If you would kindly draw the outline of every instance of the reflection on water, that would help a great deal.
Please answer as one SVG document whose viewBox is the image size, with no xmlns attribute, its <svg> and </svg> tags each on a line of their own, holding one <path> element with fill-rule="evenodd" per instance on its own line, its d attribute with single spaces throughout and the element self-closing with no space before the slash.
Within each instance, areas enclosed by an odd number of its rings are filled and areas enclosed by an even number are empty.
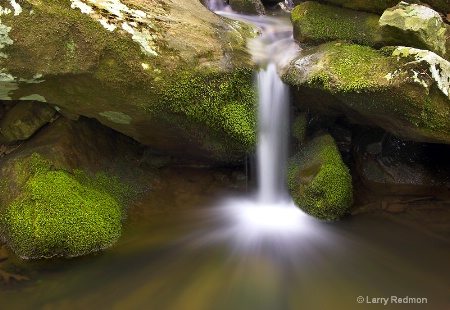
<svg viewBox="0 0 450 310">
<path fill-rule="evenodd" d="M 27 274 L 32 280 L 25 284 L 19 284 L 13 288 L 3 287 L 0 293 L 0 309 L 184 309 L 188 310 L 213 309 L 281 309 L 367 309 L 369 304 L 357 304 L 357 297 L 371 298 L 396 296 L 401 297 L 427 298 L 428 304 L 389 305 L 388 309 L 450 309 L 449 242 L 434 238 L 417 231 L 370 217 L 360 217 L 337 223 L 324 223 L 302 215 L 293 220 L 302 225 L 301 229 L 294 229 L 289 233 L 279 233 L 275 227 L 268 227 L 272 232 L 258 235 L 240 222 L 236 214 L 253 202 L 245 199 L 223 200 L 218 198 L 211 202 L 211 192 L 205 189 L 212 180 L 205 177 L 202 186 L 196 186 L 197 179 L 183 186 L 183 193 L 171 191 L 178 187 L 163 186 L 149 195 L 144 204 L 138 204 L 139 212 L 131 211 L 130 220 L 119 243 L 114 248 L 89 257 L 60 261 L 27 263 L 34 269 Z M 189 194 L 193 197 L 194 205 L 187 204 Z M 288 217 L 284 219 L 288 224 L 292 219 Z M 156 197 L 166 197 L 163 201 Z"/>
</svg>

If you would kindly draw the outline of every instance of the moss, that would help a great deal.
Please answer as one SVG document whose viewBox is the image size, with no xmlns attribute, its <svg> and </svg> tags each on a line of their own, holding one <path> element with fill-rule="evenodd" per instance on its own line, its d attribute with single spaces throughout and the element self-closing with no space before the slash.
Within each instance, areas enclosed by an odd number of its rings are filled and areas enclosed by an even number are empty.
<svg viewBox="0 0 450 310">
<path fill-rule="evenodd" d="M 309 214 L 320 219 L 327 220 L 337 220 L 343 217 L 353 203 L 352 184 L 351 176 L 348 169 L 342 161 L 340 153 L 331 136 L 327 135 L 317 137 L 308 143 L 290 162 L 288 170 L 288 183 L 290 191 L 296 205 Z"/>
<path fill-rule="evenodd" d="M 198 74 L 194 72 L 184 71 L 168 77 L 169 81 L 165 80 L 166 86 L 162 88 L 159 100 L 155 107 L 169 108 L 172 113 L 187 115 L 188 121 L 204 125 L 221 140 L 224 135 L 233 138 L 228 141 L 234 145 L 238 144 L 249 150 L 253 148 L 256 142 L 256 117 L 255 113 L 256 107 L 256 94 L 253 84 L 253 69 L 238 68 L 230 72 L 212 72 L 208 74 Z"/>
<path fill-rule="evenodd" d="M 294 37 L 301 42 L 314 42 L 318 43 L 340 39 L 341 40 L 350 40 L 356 43 L 372 46 L 380 45 L 382 38 L 378 23 L 379 16 L 374 14 L 359 12 L 328 5 L 323 5 L 316 2 L 307 1 L 302 3 L 294 8 L 291 14 L 294 27 Z"/>
<path fill-rule="evenodd" d="M 369 47 L 355 44 L 347 44 L 333 43 L 334 47 L 325 60 L 321 60 L 327 65 L 327 69 L 311 76 L 307 82 L 311 86 L 317 86 L 335 93 L 357 92 L 355 93 L 379 90 L 385 83 L 385 77 L 389 70 L 392 66 L 390 65 L 394 59 L 389 60 L 389 58 L 381 59 L 383 56 L 380 52 Z"/>
<path fill-rule="evenodd" d="M 34 153 L 26 164 L 19 162 L 16 168 L 20 179 L 25 175 L 29 175 L 20 193 L 0 215 L 0 222 L 2 229 L 2 233 L 13 250 L 20 256 L 24 258 L 40 258 L 58 256 L 65 256 L 69 257 L 82 255 L 111 246 L 119 237 L 121 233 L 121 221 L 123 217 L 123 204 L 129 191 L 128 187 L 123 185 L 117 178 L 113 178 L 101 173 L 94 177 L 89 176 L 86 172 L 79 170 L 72 173 L 62 170 L 53 169 L 51 162 L 45 160 L 38 154 Z"/>
</svg>

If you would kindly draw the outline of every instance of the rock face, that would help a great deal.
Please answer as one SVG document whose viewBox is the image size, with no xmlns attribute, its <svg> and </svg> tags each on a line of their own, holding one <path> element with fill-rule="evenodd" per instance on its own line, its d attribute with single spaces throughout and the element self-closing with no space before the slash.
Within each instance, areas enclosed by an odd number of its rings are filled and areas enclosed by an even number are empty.
<svg viewBox="0 0 450 310">
<path fill-rule="evenodd" d="M 18 101 L 13 107 L 9 109 L 4 117 L 0 119 L 0 126 L 1 130 L 0 135 L 0 143 L 9 144 L 20 140 L 24 140 L 28 138 L 52 118 L 55 113 L 55 109 L 45 103 L 34 101 Z"/>
<path fill-rule="evenodd" d="M 338 39 L 346 40 L 350 40 L 356 43 L 371 46 L 382 46 L 382 40 L 381 31 L 378 24 L 379 16 L 374 14 L 335 7 L 328 5 L 323 5 L 312 1 L 308 1 L 300 4 L 293 9 L 291 16 L 294 32 L 294 37 L 297 41 L 305 43 L 321 43 Z"/>
<path fill-rule="evenodd" d="M 210 12 L 196 0 L 173 1 L 169 2 L 157 0 L 148 1 L 122 0 L 103 1 L 97 0 L 46 1 L 45 3 L 25 0 L 19 3 L 11 1 L 0 4 L 0 100 L 37 100 L 51 104 L 65 116 L 75 119 L 80 115 L 98 119 L 102 123 L 164 153 L 214 163 L 227 163 L 242 160 L 255 143 L 255 98 L 252 83 L 253 65 L 246 47 L 246 39 L 256 34 L 253 29 L 241 22 L 231 22 Z"/>
<path fill-rule="evenodd" d="M 450 26 L 446 25 L 439 14 L 435 11 L 427 7 L 420 5 L 402 2 L 394 7 L 386 10 L 380 18 L 379 23 L 385 40 L 392 45 L 402 45 L 420 48 L 429 50 L 450 61 L 450 41 L 447 39 L 450 35 Z"/>
<path fill-rule="evenodd" d="M 300 151 L 291 159 L 288 169 L 288 179 L 289 189 L 296 205 L 309 214 L 320 219 L 327 220 L 337 220 L 341 218 L 346 214 L 353 203 L 352 182 L 348 168 L 343 163 L 338 149 L 333 139 L 330 135 L 323 135 L 315 138 L 302 147 Z"/>
<path fill-rule="evenodd" d="M 301 51 L 282 75 L 283 80 L 294 87 L 293 91 L 297 98 L 296 102 L 304 109 L 309 108 L 328 115 L 345 115 L 354 123 L 379 126 L 399 138 L 412 141 L 450 144 L 450 124 L 448 120 L 450 116 L 450 63 L 432 52 L 405 47 L 389 48 L 377 50 L 364 46 L 332 42 Z"/>
<path fill-rule="evenodd" d="M 229 2 L 229 6 L 236 12 L 243 14 L 252 15 L 265 15 L 265 9 L 261 1 L 259 0 L 230 0 Z"/>
</svg>

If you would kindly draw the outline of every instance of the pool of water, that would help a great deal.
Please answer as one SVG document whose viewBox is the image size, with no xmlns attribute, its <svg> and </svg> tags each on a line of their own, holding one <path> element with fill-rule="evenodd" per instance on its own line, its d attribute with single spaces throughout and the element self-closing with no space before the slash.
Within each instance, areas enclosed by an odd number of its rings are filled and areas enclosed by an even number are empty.
<svg viewBox="0 0 450 310">
<path fill-rule="evenodd" d="M 411 227 L 369 215 L 355 217 L 336 223 L 326 223 L 302 216 L 302 229 L 280 233 L 276 231 L 258 235 L 230 215 L 228 209 L 245 208 L 245 198 L 224 199 L 218 190 L 220 186 L 219 178 L 207 171 L 200 173 L 173 173 L 172 178 L 153 190 L 132 208 L 121 238 L 113 248 L 82 258 L 24 262 L 11 265 L 12 270 L 27 276 L 31 280 L 0 285 L 0 309 L 154 309 L 158 310 L 243 309 L 295 310 L 302 309 L 450 309 L 450 239 L 425 233 Z M 406 297 L 409 304 L 399 303 Z"/>
</svg>

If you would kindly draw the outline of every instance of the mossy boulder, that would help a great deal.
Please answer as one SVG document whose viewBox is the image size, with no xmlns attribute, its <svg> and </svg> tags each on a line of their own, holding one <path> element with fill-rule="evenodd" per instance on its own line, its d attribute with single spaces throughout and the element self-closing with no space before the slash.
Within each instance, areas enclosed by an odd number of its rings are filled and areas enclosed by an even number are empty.
<svg viewBox="0 0 450 310">
<path fill-rule="evenodd" d="M 0 214 L 0 229 L 7 242 L 17 255 L 23 258 L 44 258 L 56 256 L 64 256 L 69 257 L 83 255 L 111 246 L 120 236 L 123 213 L 121 202 L 109 192 L 111 185 L 116 189 L 121 188 L 119 179 L 112 179 L 103 173 L 93 177 L 80 170 L 69 172 L 52 168 L 51 162 L 45 160 L 35 152 L 30 158 L 22 158 L 21 162 L 16 162 L 15 173 L 20 180 L 8 180 L 8 182 L 24 182 L 21 194 L 13 200 Z"/>
<path fill-rule="evenodd" d="M 252 15 L 265 15 L 265 9 L 261 1 L 262 0 L 229 0 L 229 5 L 235 12 L 243 14 Z"/>
<path fill-rule="evenodd" d="M 256 35 L 256 31 L 249 25 L 221 17 L 207 10 L 198 0 L 154 1 L 150 4 L 142 1 L 126 0 L 101 1 L 53 0 L 43 2 L 26 0 L 14 4 L 2 2 L 0 12 L 0 100 L 23 100 L 32 98 L 52 105 L 65 116 L 75 119 L 79 116 L 95 118 L 104 124 L 166 154 L 211 163 L 231 163 L 245 159 L 246 153 L 255 147 L 255 109 L 256 99 L 253 86 L 254 65 L 246 47 L 247 39 Z"/>
<path fill-rule="evenodd" d="M 374 14 L 336 7 L 331 5 L 325 5 L 311 1 L 307 1 L 300 4 L 294 8 L 291 14 L 294 30 L 294 37 L 297 41 L 305 43 L 321 43 L 339 39 L 352 41 L 360 44 L 372 46 L 382 46 L 382 40 L 381 31 L 378 22 L 379 16 Z"/>
<path fill-rule="evenodd" d="M 79 256 L 111 246 L 120 235 L 122 222 L 128 204 L 137 197 L 155 176 L 149 168 L 144 176 L 129 163 L 140 159 L 132 156 L 136 142 L 132 139 L 119 134 L 93 120 L 81 118 L 75 122 L 60 116 L 10 152 L 0 153 L 0 237 L 22 258 L 40 258 L 58 256 Z"/>
<path fill-rule="evenodd" d="M 0 119 L 0 143 L 8 144 L 29 138 L 32 135 L 45 124 L 50 121 L 53 116 L 56 112 L 54 108 L 45 103 L 36 101 L 18 101 L 14 106 L 7 111 L 4 117 Z"/>
<path fill-rule="evenodd" d="M 293 92 L 297 98 L 296 102 L 299 106 L 332 116 L 345 115 L 354 123 L 381 127 L 401 139 L 413 141 L 450 144 L 450 94 L 450 63 L 433 52 L 405 47 L 389 47 L 378 50 L 365 46 L 338 42 L 332 42 L 301 51 L 282 74 L 282 80 L 293 86 Z"/>
<path fill-rule="evenodd" d="M 397 0 L 379 0 L 375 1 L 371 0 L 325 0 L 326 3 L 332 4 L 355 10 L 365 11 L 380 14 L 380 15 L 384 12 L 382 11 L 395 6 L 401 1 Z M 450 8 L 447 0 L 424 0 L 420 3 L 425 3 L 429 5 L 436 10 L 443 13 L 450 13 Z M 294 0 L 294 4 L 298 4 L 302 2 L 302 0 Z M 420 1 L 413 0 L 408 2 L 416 3 Z"/>
<path fill-rule="evenodd" d="M 330 135 L 321 135 L 313 139 L 303 146 L 299 152 L 291 158 L 288 168 L 288 180 L 289 190 L 294 201 L 297 206 L 307 213 L 317 218 L 325 220 L 339 220 L 348 212 L 353 203 L 353 199 L 352 180 L 348 169 L 343 162 L 338 149 L 333 139 Z"/>
<path fill-rule="evenodd" d="M 392 45 L 398 45 L 409 46 L 429 50 L 450 61 L 450 40 L 447 39 L 450 37 L 450 26 L 446 25 L 439 13 L 426 6 L 414 4 L 409 4 L 401 1 L 397 6 L 386 10 L 380 18 L 379 22 L 384 39 Z"/>
</svg>

